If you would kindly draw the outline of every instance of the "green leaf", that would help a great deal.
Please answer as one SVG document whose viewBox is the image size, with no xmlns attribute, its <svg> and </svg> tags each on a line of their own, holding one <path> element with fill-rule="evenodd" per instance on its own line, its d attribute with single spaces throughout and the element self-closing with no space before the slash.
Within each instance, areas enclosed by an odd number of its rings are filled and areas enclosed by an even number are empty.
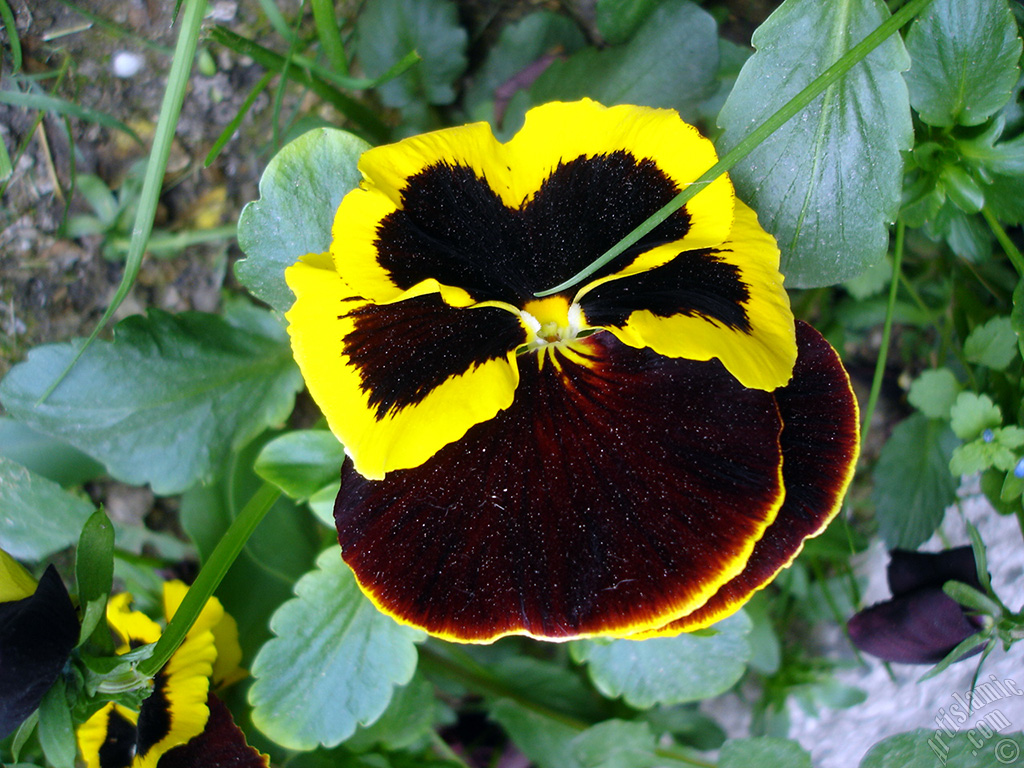
<svg viewBox="0 0 1024 768">
<path fill-rule="evenodd" d="M 965 340 L 963 350 L 968 361 L 997 370 L 1005 370 L 1018 356 L 1018 339 L 1009 316 L 997 316 L 974 329 Z"/>
<path fill-rule="evenodd" d="M 415 644 L 424 637 L 420 632 L 400 625 L 379 611 L 361 593 L 350 570 L 343 563 L 337 546 L 320 554 L 316 567 L 295 585 L 296 598 L 282 605 L 275 613 L 270 626 L 276 636 L 263 647 L 253 663 L 252 673 L 255 681 L 249 693 L 254 725 L 277 743 L 289 749 L 309 750 L 319 745 L 336 746 L 354 733 L 358 724 L 369 725 L 382 715 L 391 700 L 394 686 L 408 683 L 416 668 Z"/>
<path fill-rule="evenodd" d="M 335 528 L 334 510 L 336 498 L 340 492 L 340 481 L 335 481 L 320 489 L 311 496 L 308 501 L 311 510 L 316 518 L 331 529 Z"/>
<path fill-rule="evenodd" d="M 112 592 L 114 567 L 113 555 L 115 538 L 113 525 L 103 510 L 99 509 L 90 516 L 82 529 L 76 554 L 75 568 L 79 602 L 82 613 L 80 644 L 89 639 L 98 628 L 95 639 L 101 649 L 112 654 L 114 649 L 105 624 L 105 612 L 108 595 Z"/>
<path fill-rule="evenodd" d="M 676 704 L 705 699 L 725 692 L 743 676 L 751 651 L 747 637 L 752 627 L 751 621 L 742 611 L 714 625 L 716 633 L 710 636 L 681 635 L 669 638 L 655 638 L 643 641 L 617 640 L 605 644 L 586 640 L 573 642 L 569 649 L 577 662 L 587 664 L 588 673 L 597 688 L 607 697 L 622 697 L 630 705 L 644 710 L 656 704 Z"/>
<path fill-rule="evenodd" d="M 51 768 L 75 768 L 76 744 L 72 719 L 68 704 L 64 679 L 59 677 L 42 699 L 39 709 L 38 738 Z"/>
<path fill-rule="evenodd" d="M 956 581 L 948 581 L 943 586 L 943 592 L 961 605 L 973 611 L 995 617 L 1000 616 L 1002 612 L 999 605 L 987 596 L 969 585 Z"/>
<path fill-rule="evenodd" d="M 280 332 L 274 339 L 234 328 L 218 316 L 192 312 L 175 315 L 152 309 L 147 317 L 131 316 L 116 327 L 113 342 L 95 342 L 46 402 L 37 404 L 44 387 L 66 368 L 83 342 L 37 347 L 0 382 L 0 397 L 10 413 L 37 430 L 61 438 L 105 464 L 112 477 L 136 485 L 149 483 L 157 494 L 175 494 L 216 475 L 228 455 L 271 424 L 280 423 L 290 412 L 302 380 Z"/>
<path fill-rule="evenodd" d="M 718 764 L 719 768 L 748 768 L 753 765 L 762 768 L 812 768 L 811 756 L 796 742 L 786 739 L 767 737 L 758 738 L 731 739 L 724 744 L 721 750 Z"/>
<path fill-rule="evenodd" d="M 984 430 L 996 428 L 1002 424 L 1002 416 L 1000 408 L 986 395 L 978 395 L 972 392 L 961 392 L 951 410 L 951 426 L 956 436 L 965 441 L 972 441 L 982 436 Z"/>
<path fill-rule="evenodd" d="M 325 486 L 338 479 L 345 456 L 344 448 L 330 431 L 322 430 L 303 430 L 283 434 L 265 445 L 256 459 L 254 467 L 257 475 L 281 488 L 289 497 L 296 499 L 308 499 Z"/>
<path fill-rule="evenodd" d="M 499 723 L 522 753 L 538 768 L 579 768 L 571 746 L 573 739 L 581 733 L 577 728 L 554 719 L 538 714 L 507 699 L 503 699 L 495 703 L 490 712 L 490 717 Z"/>
<path fill-rule="evenodd" d="M 664 764 L 664 759 L 655 755 L 657 744 L 648 724 L 643 722 L 631 722 L 620 720 L 609 720 L 591 727 L 574 738 L 570 744 L 570 749 L 576 765 L 582 768 L 647 768 Z"/>
<path fill-rule="evenodd" d="M 370 147 L 365 141 L 344 131 L 328 128 L 319 128 L 308 132 L 283 147 L 269 163 L 260 181 L 260 199 L 245 205 L 238 226 L 238 244 L 248 257 L 235 265 L 236 277 L 254 296 L 281 312 L 287 311 L 295 299 L 285 281 L 284 270 L 306 254 L 328 252 L 331 240 L 331 229 L 337 208 L 345 194 L 357 186 L 361 178 L 357 168 L 358 157 Z"/>
<path fill-rule="evenodd" d="M 631 38 L 649 17 L 658 5 L 659 0 L 634 0 L 630 2 L 621 2 L 621 0 L 597 0 L 596 7 L 596 22 L 598 30 L 608 45 L 615 45 L 625 43 Z"/>
<path fill-rule="evenodd" d="M 892 277 L 892 263 L 886 258 L 876 264 L 867 268 L 860 274 L 844 282 L 843 286 L 854 299 L 861 300 L 881 294 L 889 284 Z"/>
<path fill-rule="evenodd" d="M 561 713 L 569 714 L 582 720 L 597 721 L 608 715 L 601 705 L 603 701 L 584 682 L 576 672 L 556 663 L 521 655 L 514 655 L 498 661 L 488 663 L 488 670 L 504 684 L 508 690 L 519 693 L 527 699 L 543 702 L 545 707 Z"/>
<path fill-rule="evenodd" d="M 38 561 L 75 543 L 83 526 L 95 509 L 91 503 L 64 490 L 57 484 L 4 457 L 0 458 L 0 547 L 16 559 L 27 561 Z"/>
<path fill-rule="evenodd" d="M 971 729 L 949 735 L 944 730 L 922 729 L 889 737 L 873 746 L 860 763 L 859 768 L 934 768 L 939 765 L 949 768 L 994 768 L 1017 765 L 1024 750 L 1024 732 L 1006 732 L 1013 725 L 1005 716 L 995 710 L 981 717 Z"/>
<path fill-rule="evenodd" d="M 23 465 L 33 472 L 64 486 L 77 485 L 103 475 L 105 471 L 102 465 L 66 443 L 52 438 L 33 429 L 22 423 L 6 417 L 0 417 L 0 455 Z"/>
<path fill-rule="evenodd" d="M 1013 17 L 1006 0 L 933 0 L 910 28 L 905 42 L 914 62 L 906 77 L 913 106 L 926 124 L 948 127 L 958 124 L 971 126 L 982 123 L 1006 104 L 1018 77 L 1017 61 L 1021 53 L 1021 44 Z"/>
<path fill-rule="evenodd" d="M 994 442 L 987 442 L 979 439 L 957 447 L 952 454 L 949 467 L 952 474 L 958 476 L 972 474 L 983 471 L 991 467 L 996 466 L 1004 471 L 1008 471 L 1016 460 L 1012 451 Z"/>
<path fill-rule="evenodd" d="M 951 202 L 964 212 L 970 214 L 979 212 L 985 203 L 985 196 L 980 184 L 964 169 L 955 165 L 948 165 L 942 169 L 939 179 Z"/>
<path fill-rule="evenodd" d="M 1012 298 L 1013 304 L 1010 317 L 1012 326 L 1018 341 L 1018 349 L 1023 358 L 1024 356 L 1024 277 L 1018 281 L 1014 290 Z"/>
<path fill-rule="evenodd" d="M 345 741 L 345 748 L 354 751 L 366 751 L 377 746 L 390 750 L 406 749 L 429 735 L 438 719 L 440 704 L 435 700 L 433 688 L 428 681 L 417 675 L 408 684 L 396 688 L 391 701 L 383 715 L 370 726 L 358 728 L 354 735 Z"/>
<path fill-rule="evenodd" d="M 573 100 L 587 96 L 607 105 L 634 104 L 677 109 L 686 118 L 693 120 L 699 104 L 712 91 L 718 66 L 717 26 L 710 14 L 687 0 L 666 0 L 655 9 L 627 44 L 601 50 L 586 48 L 567 59 L 553 63 L 530 89 L 530 100 L 535 104 L 558 100 Z"/>
<path fill-rule="evenodd" d="M 277 607 L 293 597 L 292 588 L 297 579 L 311 569 L 324 544 L 316 527 L 311 525 L 308 515 L 289 498 L 281 496 L 274 504 L 248 540 L 241 554 L 231 566 L 215 594 L 238 623 L 240 640 L 245 657 L 251 659 L 272 635 L 269 628 L 270 619 Z M 180 516 L 183 527 L 194 542 L 202 563 L 207 561 L 214 548 L 245 505 L 264 484 L 253 470 L 254 461 L 269 435 L 258 438 L 231 457 L 229 470 L 214 484 L 194 487 L 182 497 Z"/>
<path fill-rule="evenodd" d="M 888 226 L 899 212 L 903 162 L 900 151 L 911 148 L 913 137 L 907 89 L 899 73 L 911 64 L 898 34 L 884 42 L 842 79 L 758 147 L 730 173 L 740 196 L 757 211 L 762 225 L 778 239 L 782 254 L 782 270 L 790 287 L 819 287 L 851 278 L 882 259 L 888 247 Z M 725 130 L 719 144 L 720 152 L 728 151 L 890 15 L 882 0 L 787 0 L 755 31 L 752 41 L 757 51 L 746 63 L 717 121 Z"/>
<path fill-rule="evenodd" d="M 912 383 L 908 395 L 909 402 L 923 414 L 930 419 L 949 419 L 952 407 L 961 390 L 961 386 L 952 372 L 947 367 L 925 371 Z"/>
<path fill-rule="evenodd" d="M 493 127 L 497 128 L 499 123 L 513 124 L 515 120 L 499 121 L 494 109 L 499 89 L 508 89 L 515 78 L 545 56 L 570 54 L 584 46 L 586 40 L 577 25 L 566 16 L 548 11 L 538 11 L 504 27 L 496 43 L 490 50 L 484 65 L 474 77 L 463 99 L 472 118 L 491 121 Z M 526 80 L 520 88 L 528 88 L 532 81 Z M 520 124 L 523 109 L 518 115 Z M 513 94 L 503 94 L 508 98 Z"/>
<path fill-rule="evenodd" d="M 949 462 L 957 442 L 955 436 L 943 422 L 926 418 L 923 414 L 915 413 L 898 424 L 887 441 L 875 466 L 872 497 L 880 532 L 888 548 L 915 549 L 930 537 L 943 518 L 946 507 L 955 501 L 957 481 L 949 472 Z"/>
<path fill-rule="evenodd" d="M 700 711 L 696 704 L 666 707 L 656 707 L 646 711 L 642 715 L 656 733 L 662 734 L 669 733 L 678 741 L 701 751 L 719 749 L 726 739 L 726 734 L 720 725 L 713 719 Z"/>
<path fill-rule="evenodd" d="M 465 70 L 467 63 L 466 53 L 468 34 L 459 24 L 457 5 L 449 0 L 377 0 L 365 6 L 356 23 L 358 56 L 367 77 L 379 77 L 411 50 L 416 50 L 423 60 L 400 76 L 378 87 L 377 92 L 382 102 L 389 107 L 408 107 L 415 104 L 444 105 L 452 103 L 456 97 L 455 85 Z"/>
</svg>

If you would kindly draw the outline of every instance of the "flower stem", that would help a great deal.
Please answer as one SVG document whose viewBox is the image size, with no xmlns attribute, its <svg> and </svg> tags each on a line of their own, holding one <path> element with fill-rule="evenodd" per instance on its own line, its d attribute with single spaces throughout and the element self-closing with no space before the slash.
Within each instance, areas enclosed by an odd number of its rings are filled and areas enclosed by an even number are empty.
<svg viewBox="0 0 1024 768">
<path fill-rule="evenodd" d="M 901 269 L 906 227 L 903 221 L 898 221 L 896 227 L 894 250 L 893 270 L 883 330 L 883 335 L 874 373 L 868 404 L 865 409 L 861 430 L 861 446 L 865 445 L 871 422 L 877 403 L 884 374 L 890 343 L 896 298 L 900 283 Z"/>
<path fill-rule="evenodd" d="M 139 665 L 139 672 L 145 675 L 152 676 L 163 666 L 178 647 L 213 593 L 255 529 L 282 493 L 279 488 L 269 483 L 264 483 L 240 512 L 223 535 L 156 644 L 153 654 Z"/>
<path fill-rule="evenodd" d="M 420 663 L 424 669 L 433 671 L 458 682 L 477 694 L 508 699 L 536 714 L 581 732 L 591 727 L 592 723 L 555 710 L 510 687 L 461 649 L 450 644 L 428 642 L 420 647 Z M 702 760 L 677 747 L 657 747 L 654 752 L 660 759 L 698 768 L 715 768 L 715 764 Z"/>
<path fill-rule="evenodd" d="M 48 387 L 38 401 L 37 405 L 45 401 L 60 384 L 106 325 L 128 294 L 138 275 L 153 226 L 160 192 L 175 132 L 194 60 L 206 7 L 206 0 L 184 0 L 184 16 L 169 74 L 148 160 L 142 188 L 140 192 L 123 277 L 113 298 L 99 321 L 69 364 Z"/>
<path fill-rule="evenodd" d="M 1018 273 L 1021 278 L 1024 278 L 1024 256 L 1012 241 L 988 206 L 984 206 L 981 212 L 993 233 Z"/>
<path fill-rule="evenodd" d="M 911 0 L 876 28 L 748 135 L 704 173 L 597 259 L 578 273 L 554 287 L 534 294 L 538 298 L 549 296 L 577 285 L 637 242 L 682 207 L 713 181 L 728 171 L 783 125 L 802 110 L 865 58 L 878 46 L 919 13 L 932 0 Z"/>
</svg>

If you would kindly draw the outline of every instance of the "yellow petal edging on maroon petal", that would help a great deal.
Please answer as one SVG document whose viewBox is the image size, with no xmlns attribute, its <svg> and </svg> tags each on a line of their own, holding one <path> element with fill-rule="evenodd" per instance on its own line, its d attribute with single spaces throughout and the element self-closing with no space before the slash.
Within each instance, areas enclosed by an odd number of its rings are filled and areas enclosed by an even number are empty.
<svg viewBox="0 0 1024 768">
<path fill-rule="evenodd" d="M 818 332 L 805 323 L 797 322 L 797 335 L 800 351 L 792 382 L 775 392 L 784 424 L 781 439 L 783 454 L 783 479 L 788 494 L 775 520 L 756 544 L 743 571 L 720 588 L 703 606 L 661 628 L 632 636 L 634 640 L 674 635 L 707 627 L 732 614 L 757 591 L 765 587 L 798 557 L 807 539 L 820 535 L 838 513 L 854 473 L 859 453 L 859 411 L 856 398 L 838 355 Z"/>
<path fill-rule="evenodd" d="M 366 480 L 346 464 L 335 513 L 342 553 L 365 594 L 386 614 L 438 637 L 461 642 L 486 643 L 510 634 L 557 641 L 596 636 L 620 636 L 660 626 L 698 607 L 744 568 L 752 550 L 783 502 L 778 410 L 770 393 L 741 387 L 719 363 L 678 360 L 624 345 L 605 331 L 568 344 L 548 346 L 537 364 L 523 366 L 519 392 L 511 407 L 470 429 L 464 438 L 441 449 L 421 466 L 388 474 L 382 481 Z"/>
</svg>

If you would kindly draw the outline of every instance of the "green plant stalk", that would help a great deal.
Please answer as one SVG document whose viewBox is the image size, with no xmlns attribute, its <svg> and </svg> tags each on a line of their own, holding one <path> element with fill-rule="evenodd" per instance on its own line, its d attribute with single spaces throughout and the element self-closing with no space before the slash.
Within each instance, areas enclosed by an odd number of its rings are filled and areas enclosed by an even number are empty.
<svg viewBox="0 0 1024 768">
<path fill-rule="evenodd" d="M 89 20 L 95 25 L 109 31 L 118 38 L 130 40 L 160 54 L 170 55 L 174 52 L 170 47 L 154 42 L 145 36 L 134 32 L 92 11 L 77 4 L 71 0 L 58 0 L 61 4 Z"/>
<path fill-rule="evenodd" d="M 440 646 L 444 650 L 438 650 L 430 643 L 419 647 L 420 664 L 425 668 L 457 681 L 479 694 L 509 699 L 536 714 L 581 732 L 589 728 L 592 724 L 578 718 L 559 712 L 508 687 L 456 645 L 446 644 Z M 700 768 L 715 768 L 715 764 L 704 761 L 678 748 L 659 748 L 654 753 L 662 759 Z"/>
<path fill-rule="evenodd" d="M 610 262 L 681 208 L 714 180 L 731 169 L 778 129 L 801 111 L 899 29 L 915 17 L 932 0 L 912 0 L 876 28 L 748 135 L 693 182 L 588 266 L 560 284 L 534 294 L 539 299 L 573 287 Z"/>
<path fill-rule="evenodd" d="M 871 422 L 877 403 L 884 374 L 890 343 L 896 299 L 899 290 L 906 226 L 903 221 L 898 221 L 896 227 L 894 250 L 893 271 L 883 329 L 883 335 L 872 382 L 868 403 L 865 409 L 861 429 L 861 445 L 865 445 Z"/>
<path fill-rule="evenodd" d="M 303 70 L 294 69 L 289 73 L 293 81 L 311 90 L 348 118 L 361 125 L 366 134 L 376 142 L 381 143 L 389 140 L 391 130 L 368 107 L 341 92 L 323 79 Z M 249 39 L 221 26 L 211 28 L 210 34 L 211 38 L 240 54 L 249 56 L 266 69 L 281 73 L 285 68 L 285 57 L 270 50 Z"/>
<path fill-rule="evenodd" d="M 247 96 L 236 114 L 215 141 L 204 161 L 204 167 L 209 167 L 220 153 L 226 144 L 237 131 L 241 123 L 258 96 L 269 84 L 275 73 L 267 70 Z"/>
<path fill-rule="evenodd" d="M 155 646 L 152 656 L 140 663 L 139 673 L 151 677 L 163 667 L 180 644 L 202 610 L 256 528 L 281 494 L 280 488 L 265 482 L 257 491 L 233 521 L 212 552 Z"/>
<path fill-rule="evenodd" d="M 135 131 L 121 121 L 105 113 L 85 107 L 58 97 L 36 93 L 24 93 L 16 91 L 6 90 L 0 92 L 0 102 L 23 108 L 40 110 L 56 114 L 72 116 L 122 132 L 129 136 L 139 144 L 143 144 L 142 140 Z"/>
<path fill-rule="evenodd" d="M 311 0 L 311 4 L 314 21 L 320 43 L 329 63 L 333 70 L 342 75 L 347 75 L 349 71 L 343 44 L 335 17 L 333 0 Z"/>
<path fill-rule="evenodd" d="M 0 0 L 0 21 L 7 30 L 12 62 L 12 66 L 10 74 L 17 74 L 21 68 L 22 62 L 22 52 L 13 14 L 6 0 Z"/>
<path fill-rule="evenodd" d="M 124 274 L 116 293 L 97 325 L 67 367 L 45 391 L 37 404 L 44 402 L 60 384 L 112 317 L 114 313 L 127 296 L 137 277 L 153 225 L 158 201 L 167 164 L 190 73 L 194 62 L 202 20 L 206 9 L 206 0 L 186 0 L 184 17 L 169 75 L 140 194 Z"/>
<path fill-rule="evenodd" d="M 989 207 L 985 205 L 981 212 L 993 233 L 1018 273 L 1019 277 L 1024 278 L 1024 257 L 1016 246 L 1008 236 L 996 217 L 991 211 Z"/>
<path fill-rule="evenodd" d="M 292 57 L 293 62 L 308 70 L 313 74 L 339 87 L 354 90 L 362 90 L 374 88 L 399 76 L 423 58 L 414 50 L 408 53 L 381 75 L 375 78 L 358 78 L 345 75 L 340 75 L 323 67 L 309 57 L 299 54 Z"/>
</svg>

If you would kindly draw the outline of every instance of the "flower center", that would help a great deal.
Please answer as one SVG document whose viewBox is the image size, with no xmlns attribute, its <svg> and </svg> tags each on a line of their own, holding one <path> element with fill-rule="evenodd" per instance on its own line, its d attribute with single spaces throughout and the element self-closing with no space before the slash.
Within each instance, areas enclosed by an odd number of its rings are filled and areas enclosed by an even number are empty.
<svg viewBox="0 0 1024 768">
<path fill-rule="evenodd" d="M 584 328 L 584 319 L 581 307 L 576 303 L 571 304 L 564 296 L 554 296 L 531 301 L 520 311 L 521 320 L 528 331 L 527 351 L 532 351 L 548 345 L 564 343 L 576 339 Z"/>
</svg>

